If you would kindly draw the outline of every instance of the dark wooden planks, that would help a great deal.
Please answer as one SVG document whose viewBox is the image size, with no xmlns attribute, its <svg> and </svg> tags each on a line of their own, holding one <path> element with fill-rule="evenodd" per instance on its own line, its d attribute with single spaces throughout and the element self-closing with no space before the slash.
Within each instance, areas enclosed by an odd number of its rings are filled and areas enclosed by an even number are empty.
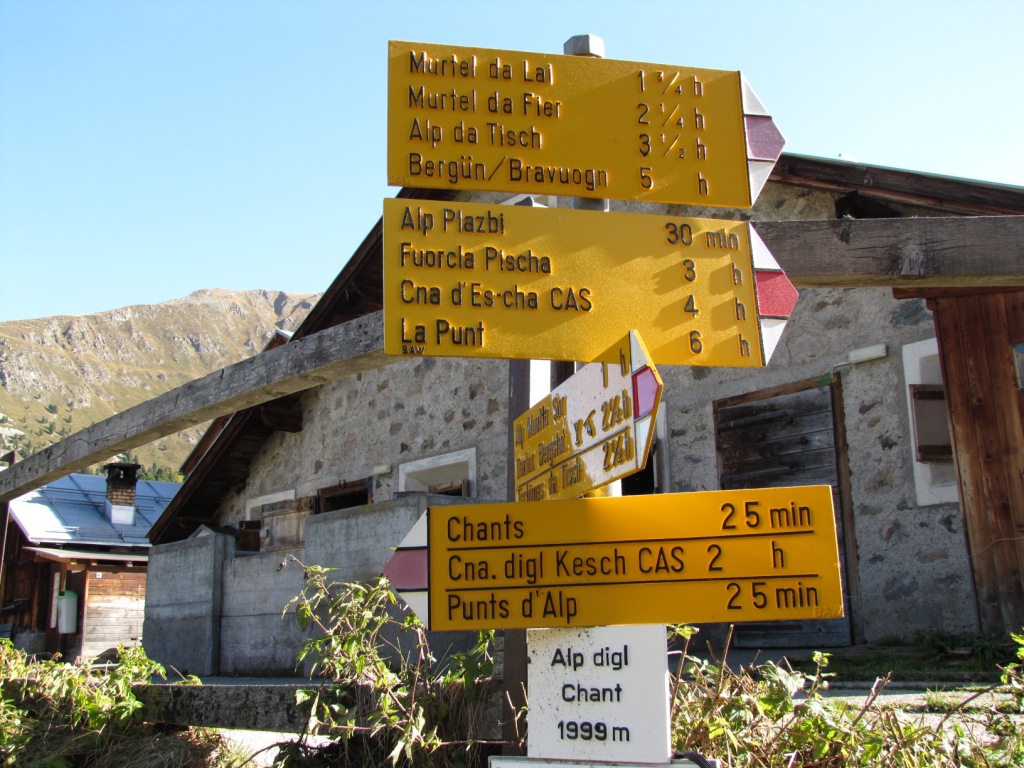
<svg viewBox="0 0 1024 768">
<path fill-rule="evenodd" d="M 799 476 L 801 485 L 816 482 L 832 484 L 836 470 L 833 417 L 828 388 L 820 387 L 750 402 L 739 402 L 719 407 L 717 414 L 718 447 L 721 458 L 721 481 L 723 487 L 757 487 L 759 483 L 782 481 L 788 476 Z"/>
<path fill-rule="evenodd" d="M 833 389 L 839 387 L 836 378 L 830 377 L 820 380 L 796 382 L 769 391 L 746 394 L 715 403 L 716 440 L 720 473 L 720 486 L 724 489 L 778 487 L 801 485 L 831 485 L 836 504 L 837 530 L 841 568 L 848 595 L 851 582 L 846 561 L 849 556 L 843 526 L 848 520 L 840 494 L 847 465 L 839 465 L 834 434 L 841 415 L 833 412 Z M 819 621 L 743 624 L 735 630 L 734 641 L 738 647 L 751 647 L 810 644 L 849 645 L 852 631 L 851 617 Z"/>
<path fill-rule="evenodd" d="M 995 635 L 1018 630 L 1024 621 L 1024 585 L 1021 580 L 1024 552 L 1021 534 L 1024 529 L 1024 487 L 1019 468 L 1024 465 L 1024 434 L 1021 429 L 1020 397 L 1013 373 L 1010 344 L 1021 314 L 1022 290 L 998 294 L 932 299 L 932 303 L 940 346 L 945 385 L 951 416 L 953 444 L 960 482 L 961 502 L 965 518 L 982 632 Z"/>
<path fill-rule="evenodd" d="M 797 287 L 987 288 L 1024 285 L 1024 216 L 987 216 L 983 217 L 925 217 L 921 218 L 768 222 L 755 222 L 754 227 L 791 281 Z"/>
</svg>

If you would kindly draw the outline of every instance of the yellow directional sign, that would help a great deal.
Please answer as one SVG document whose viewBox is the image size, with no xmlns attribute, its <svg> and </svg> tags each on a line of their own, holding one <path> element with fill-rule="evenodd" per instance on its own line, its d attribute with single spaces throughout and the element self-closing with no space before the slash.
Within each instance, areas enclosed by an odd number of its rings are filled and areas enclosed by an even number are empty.
<svg viewBox="0 0 1024 768">
<path fill-rule="evenodd" d="M 622 213 L 386 199 L 383 223 L 385 345 L 387 354 L 593 361 L 632 328 L 640 333 L 655 365 L 762 367 L 768 362 L 798 294 L 747 222 Z"/>
<path fill-rule="evenodd" d="M 530 504 L 513 503 L 433 507 L 400 545 L 384 570 L 398 592 L 433 630 L 580 627 L 621 624 L 726 622 L 838 618 L 844 614 L 831 490 L 828 486 L 799 487 L 584 499 Z"/>
<path fill-rule="evenodd" d="M 739 72 L 590 58 L 393 41 L 389 43 L 388 90 L 388 183 L 414 187 L 617 198 L 743 208 L 751 207 L 785 143 L 767 112 Z"/>
<path fill-rule="evenodd" d="M 654 427 L 661 398 L 662 382 L 657 370 L 648 363 L 648 356 L 640 335 L 631 331 L 595 362 L 586 365 L 515 420 L 513 425 L 516 499 L 522 501 L 570 499 L 639 471 L 645 466 L 654 437 Z"/>
</svg>

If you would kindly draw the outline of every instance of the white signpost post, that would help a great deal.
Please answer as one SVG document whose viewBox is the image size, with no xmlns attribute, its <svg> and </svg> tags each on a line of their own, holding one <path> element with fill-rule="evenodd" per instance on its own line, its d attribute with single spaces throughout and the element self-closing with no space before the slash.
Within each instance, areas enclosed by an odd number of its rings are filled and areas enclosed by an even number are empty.
<svg viewBox="0 0 1024 768">
<path fill-rule="evenodd" d="M 528 738 L 528 754 L 563 760 L 665 764 L 671 759 L 671 745 L 666 633 L 663 625 L 600 626 L 586 630 L 528 630 L 529 663 L 528 686 L 531 711 L 544 716 L 530 719 Z"/>
</svg>

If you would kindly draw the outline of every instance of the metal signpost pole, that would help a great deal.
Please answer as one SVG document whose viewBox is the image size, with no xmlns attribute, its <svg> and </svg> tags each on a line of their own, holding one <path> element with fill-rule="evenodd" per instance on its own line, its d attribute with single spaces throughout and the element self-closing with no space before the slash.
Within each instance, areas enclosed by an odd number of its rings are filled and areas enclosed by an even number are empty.
<svg viewBox="0 0 1024 768">
<path fill-rule="evenodd" d="M 729 208 L 751 208 L 785 142 L 741 73 L 605 59 L 602 39 L 581 34 L 566 41 L 563 56 L 390 41 L 388 50 L 388 179 L 390 184 L 428 188 L 557 195 L 565 200 L 560 210 L 493 209 L 483 204 L 385 201 L 385 350 L 388 354 L 509 358 L 509 498 L 552 499 L 623 476 L 632 455 L 630 433 L 648 436 L 657 403 L 658 375 L 633 363 L 758 367 L 766 366 L 798 295 L 749 224 L 609 212 L 608 198 Z M 431 629 L 505 629 L 505 675 L 508 705 L 504 735 L 522 745 L 527 684 L 533 680 L 535 724 L 528 743 L 534 758 L 669 764 L 671 753 L 664 623 L 678 621 L 683 607 L 688 621 L 791 619 L 805 611 L 843 613 L 834 566 L 814 553 L 834 548 L 835 532 L 816 528 L 827 507 L 824 486 L 820 498 L 796 498 L 808 490 L 756 491 L 754 496 L 707 495 L 653 496 L 462 506 L 459 514 L 482 538 L 466 542 L 444 513 L 425 514 L 398 548 L 384 573 Z M 579 378 L 527 413 L 530 358 L 570 361 L 553 366 L 552 385 L 567 383 L 579 360 L 590 364 Z M 650 280 L 674 286 L 652 307 Z M 611 344 L 618 350 L 618 379 L 604 354 Z M 526 628 L 540 628 L 536 648 L 522 637 Z M 680 507 L 708 507 L 680 518 Z M 582 700 L 613 709 L 579 709 Z M 694 553 L 708 540 L 706 563 Z M 456 83 L 438 90 L 438 74 Z M 664 682 L 665 698 L 650 695 Z M 639 705 L 659 699 L 658 711 Z M 620 339 L 629 331 L 629 356 Z M 641 658 L 657 662 L 643 672 Z"/>
<path fill-rule="evenodd" d="M 512 717 L 506 720 L 504 738 L 512 743 L 517 735 L 515 713 L 526 704 L 527 684 L 527 632 L 523 630 L 510 630 L 505 633 L 504 679 L 507 699 L 512 709 Z M 515 500 L 516 486 L 513 438 L 513 424 L 518 415 L 529 409 L 530 362 L 512 361 L 510 365 L 509 439 L 509 459 L 508 500 Z M 575 35 L 564 43 L 563 52 L 568 55 L 584 56 L 604 58 L 604 42 L 602 38 L 591 35 Z M 575 361 L 554 361 L 550 361 L 550 388 L 554 389 L 569 379 L 575 371 Z M 572 208 L 603 211 L 610 210 L 607 199 L 570 198 Z M 513 408 L 511 398 L 515 381 L 523 391 L 524 404 L 520 407 Z M 505 754 L 525 754 L 524 750 L 518 749 Z"/>
<path fill-rule="evenodd" d="M 549 648 L 575 643 L 589 649 L 606 638 L 607 629 L 595 629 L 570 630 L 526 631 L 527 656 L 532 652 L 536 656 L 535 663 L 540 664 L 542 658 L 550 657 Z M 567 55 L 597 58 L 604 58 L 605 48 L 603 37 L 585 34 L 571 37 L 564 43 L 563 52 Z M 553 391 L 570 380 L 576 371 L 577 361 L 550 361 L 550 386 Z M 574 210 L 607 212 L 611 209 L 607 198 L 589 198 L 573 197 L 568 199 L 568 207 Z M 546 733 L 541 736 L 535 733 L 531 740 L 531 747 L 544 753 L 538 757 L 564 756 L 559 749 L 563 745 Z M 543 685 L 543 694 L 536 692 L 545 701 L 537 700 L 534 707 L 537 712 L 543 709 L 550 714 L 561 713 L 558 702 L 550 699 L 549 685 Z M 621 496 L 621 480 L 616 480 L 599 488 L 587 491 L 586 496 Z M 653 754 L 657 755 L 662 734 L 656 730 L 646 735 L 652 743 Z M 644 641 L 648 650 L 652 649 L 650 633 L 646 631 Z M 640 640 L 633 632 L 627 632 L 625 636 L 630 637 L 639 644 Z M 648 682 L 657 674 L 649 671 L 644 677 Z M 544 679 L 537 676 L 535 671 L 534 678 L 540 680 Z M 653 649 L 658 647 L 655 642 Z"/>
<path fill-rule="evenodd" d="M 505 710 L 502 722 L 502 736 L 506 744 L 502 754 L 514 756 L 525 754 L 525 747 L 521 746 L 519 715 L 526 705 L 527 667 L 527 645 L 525 629 L 513 629 L 504 631 L 503 676 L 505 692 Z M 507 433 L 508 437 L 507 453 L 508 459 L 507 496 L 509 501 L 515 501 L 516 483 L 515 472 L 514 423 L 519 414 L 530 408 L 530 360 L 509 360 L 509 388 Z"/>
<path fill-rule="evenodd" d="M 563 46 L 563 52 L 568 55 L 598 58 L 604 58 L 605 48 L 603 38 L 587 34 L 573 36 L 566 41 Z M 575 361 L 551 361 L 550 384 L 552 390 L 567 380 L 575 372 Z M 609 201 L 604 198 L 595 199 L 574 197 L 569 199 L 569 207 L 576 210 L 586 210 L 609 211 Z"/>
</svg>

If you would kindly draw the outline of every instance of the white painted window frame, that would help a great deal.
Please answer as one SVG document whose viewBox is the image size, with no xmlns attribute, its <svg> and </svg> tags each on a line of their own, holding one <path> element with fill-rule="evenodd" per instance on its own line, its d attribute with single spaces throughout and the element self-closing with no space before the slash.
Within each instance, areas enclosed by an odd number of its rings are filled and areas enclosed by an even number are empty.
<svg viewBox="0 0 1024 768">
<path fill-rule="evenodd" d="M 941 368 L 936 337 L 902 346 L 906 404 L 912 443 L 911 451 L 916 496 L 919 507 L 950 503 L 957 503 L 959 499 L 957 475 L 954 462 L 921 462 L 916 459 L 917 453 L 916 436 L 913 429 L 914 419 L 909 386 L 920 384 L 942 384 Z"/>
<path fill-rule="evenodd" d="M 427 492 L 429 486 L 449 482 L 469 481 L 469 495 L 475 498 L 477 486 L 477 470 L 476 447 L 471 448 L 400 464 L 398 470 L 398 492 Z"/>
<path fill-rule="evenodd" d="M 261 519 L 253 514 L 253 510 L 265 505 L 284 501 L 293 500 L 297 497 L 295 489 L 291 489 L 284 491 L 278 492 L 248 499 L 245 506 L 245 520 L 250 520 Z"/>
</svg>

